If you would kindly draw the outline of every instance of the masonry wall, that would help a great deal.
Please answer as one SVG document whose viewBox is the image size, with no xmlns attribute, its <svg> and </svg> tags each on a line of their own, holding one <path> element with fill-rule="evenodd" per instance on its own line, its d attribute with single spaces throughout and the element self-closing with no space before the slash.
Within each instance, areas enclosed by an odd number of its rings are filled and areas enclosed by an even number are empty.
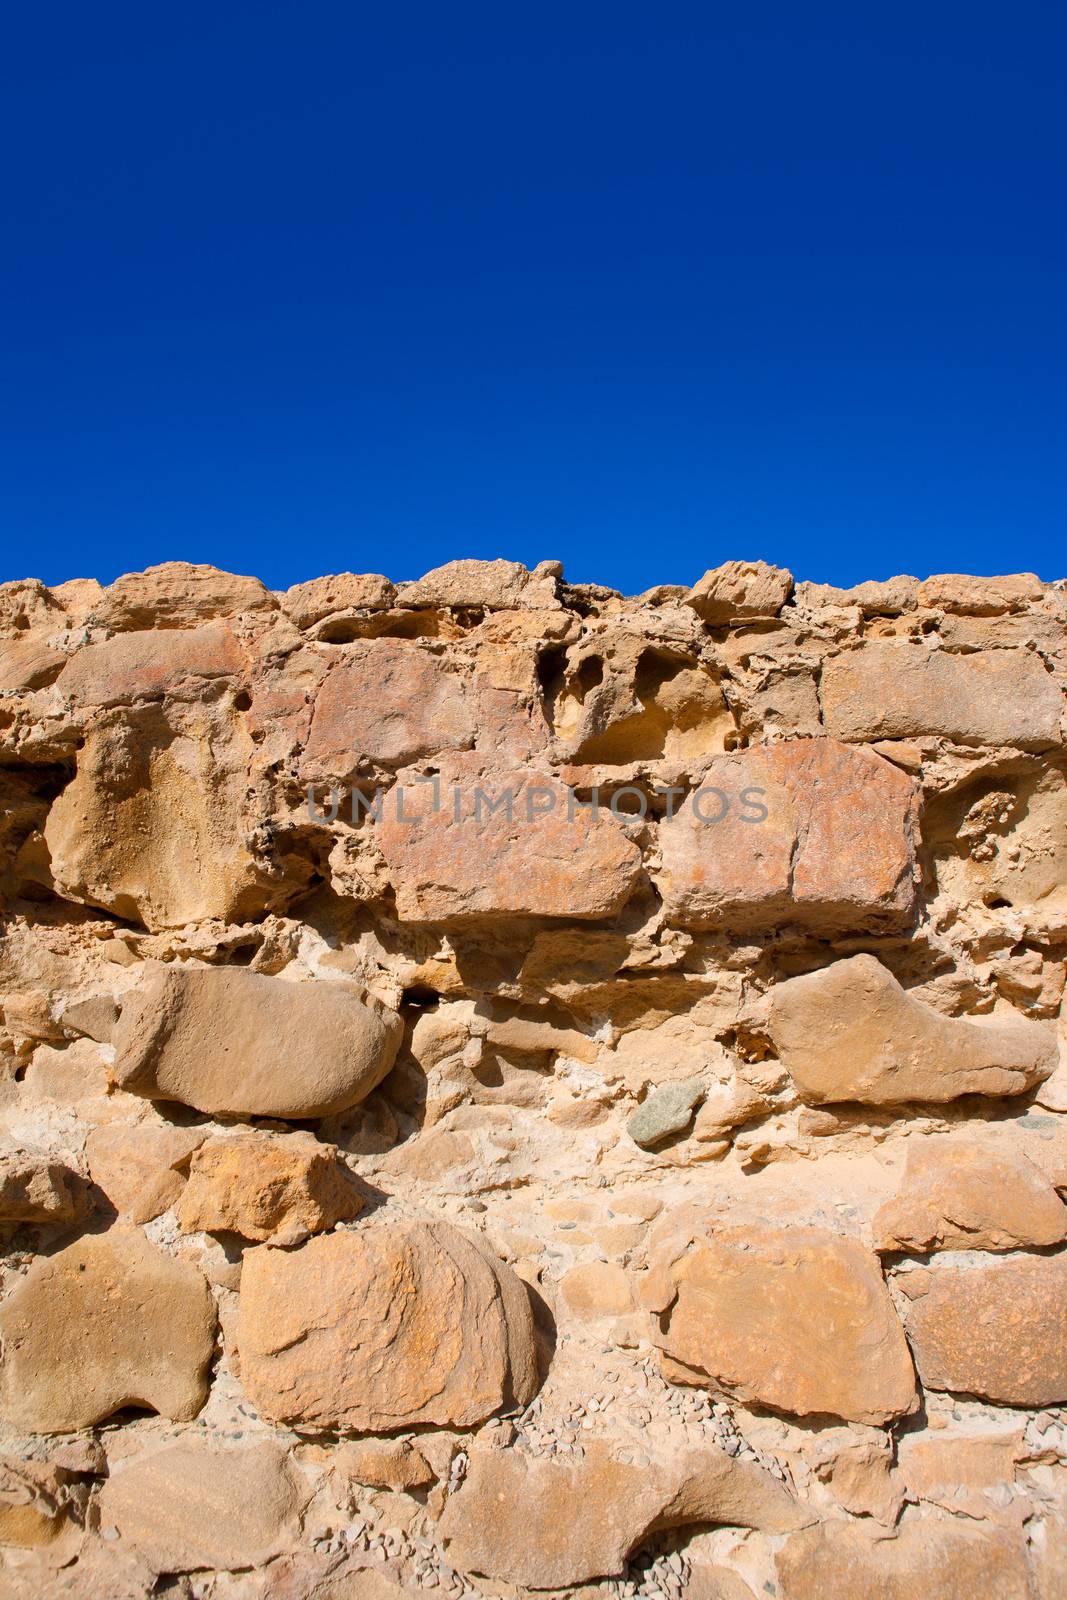
<svg viewBox="0 0 1067 1600">
<path fill-rule="evenodd" d="M 397 1591 L 464 1597 L 553 1592 L 669 1600 L 999 1597 L 1056 1600 L 1067 1592 L 1067 1027 L 1061 1015 L 1067 948 L 1067 588 L 1029 576 L 899 578 L 840 591 L 739 561 L 635 598 L 502 562 L 455 562 L 406 585 L 346 572 L 273 594 L 256 580 L 174 562 L 115 582 L 0 585 L 0 1594 L 8 1597 L 396 1600 Z"/>
</svg>

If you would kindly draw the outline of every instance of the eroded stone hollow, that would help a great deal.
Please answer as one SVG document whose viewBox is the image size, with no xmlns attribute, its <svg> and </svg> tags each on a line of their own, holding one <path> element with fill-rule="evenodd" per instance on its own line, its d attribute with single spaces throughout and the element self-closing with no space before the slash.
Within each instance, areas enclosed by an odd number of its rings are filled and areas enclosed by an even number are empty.
<svg viewBox="0 0 1067 1600">
<path fill-rule="evenodd" d="M 563 1593 L 613 1600 L 1061 1598 L 1067 1591 L 1067 1041 L 1067 582 L 948 575 L 832 588 L 739 560 L 636 598 L 565 581 L 559 563 L 457 562 L 408 583 L 343 572 L 273 593 L 255 579 L 173 562 L 116 581 L 0 585 L 0 1594 L 13 1600 L 388 1600 L 400 1593 L 500 1600 Z"/>
</svg>

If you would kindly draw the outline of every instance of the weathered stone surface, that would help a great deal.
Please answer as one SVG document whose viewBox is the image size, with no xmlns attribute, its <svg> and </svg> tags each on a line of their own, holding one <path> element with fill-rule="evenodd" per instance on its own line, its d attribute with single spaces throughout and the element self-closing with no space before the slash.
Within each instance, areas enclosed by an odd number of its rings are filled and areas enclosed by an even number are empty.
<svg viewBox="0 0 1067 1600">
<path fill-rule="evenodd" d="M 181 629 L 207 619 L 276 609 L 278 602 L 260 580 L 223 572 L 211 566 L 174 561 L 149 567 L 145 571 L 123 575 L 105 589 L 94 607 L 94 621 L 118 632 L 150 628 Z"/>
<path fill-rule="evenodd" d="M 0 1224 L 70 1222 L 85 1212 L 87 1205 L 84 1182 L 62 1163 L 49 1158 L 45 1153 L 26 1149 L 16 1144 L 0 1141 Z"/>
<path fill-rule="evenodd" d="M 975 1595 L 996 1595 L 997 1600 L 1028 1600 L 1029 1589 L 1024 1542 L 1017 1533 L 971 1526 L 959 1520 L 906 1522 L 893 1532 L 840 1522 L 827 1522 L 792 1535 L 776 1558 L 781 1600 L 912 1600 L 974 1600 Z"/>
<path fill-rule="evenodd" d="M 346 611 L 388 609 L 395 600 L 395 587 L 388 579 L 376 574 L 356 574 L 347 572 L 322 577 L 292 586 L 280 596 L 281 607 L 299 628 L 308 628 L 328 617 Z"/>
<path fill-rule="evenodd" d="M 250 1133 L 210 1140 L 196 1150 L 178 1208 L 179 1224 L 186 1231 L 233 1231 L 249 1239 L 288 1247 L 359 1214 L 363 1204 L 361 1195 L 338 1160 L 336 1146 L 322 1143 L 311 1134 Z"/>
<path fill-rule="evenodd" d="M 985 616 L 1024 609 L 1027 604 L 1041 602 L 1045 588 L 1034 573 L 1018 573 L 987 577 L 962 574 L 941 574 L 932 576 L 919 584 L 918 601 L 920 605 L 956 613 Z"/>
<path fill-rule="evenodd" d="M 342 1477 L 366 1486 L 386 1489 L 403 1490 L 425 1487 L 435 1480 L 436 1474 L 426 1459 L 410 1440 L 367 1439 L 341 1445 L 331 1457 L 331 1469 Z"/>
<path fill-rule="evenodd" d="M 1067 1234 L 1067 1209 L 1043 1174 L 1020 1153 L 996 1151 L 988 1142 L 936 1138 L 909 1143 L 905 1177 L 898 1195 L 879 1210 L 872 1223 L 876 1250 L 924 1252 L 941 1249 L 1009 1250 L 1029 1246 L 1050 1246 L 1061 1242 Z"/>
<path fill-rule="evenodd" d="M 623 1316 L 633 1310 L 633 1299 L 627 1275 L 622 1268 L 612 1263 L 595 1261 L 573 1267 L 564 1277 L 560 1286 L 561 1297 L 567 1309 L 575 1316 L 584 1319 L 592 1319 Z"/>
<path fill-rule="evenodd" d="M 627 1554 L 652 1531 L 693 1523 L 726 1523 L 779 1533 L 801 1526 L 807 1519 L 782 1484 L 753 1463 L 737 1461 L 715 1446 L 681 1455 L 675 1461 L 641 1469 L 614 1459 L 603 1445 L 593 1443 L 576 1464 L 528 1454 L 521 1450 L 474 1449 L 462 1488 L 449 1499 L 438 1526 L 450 1562 L 460 1570 L 536 1589 L 553 1589 L 623 1572 Z"/>
<path fill-rule="evenodd" d="M 606 917 L 617 911 L 633 889 L 640 871 L 641 853 L 611 816 L 576 804 L 569 815 L 570 792 L 553 776 L 521 769 L 486 772 L 481 763 L 454 758 L 440 762 L 441 802 L 435 811 L 433 788 L 416 784 L 413 774 L 401 773 L 402 803 L 390 793 L 376 835 L 395 889 L 398 913 L 408 921 L 445 921 L 511 913 L 582 919 Z"/>
<path fill-rule="evenodd" d="M 823 668 L 820 693 L 827 732 L 843 740 L 888 739 L 939 736 L 964 744 L 1018 745 L 1024 748 L 1045 748 L 1058 742 L 1065 697 L 1036 654 L 1020 650 L 993 650 L 958 655 L 905 642 L 872 642 L 830 658 Z"/>
<path fill-rule="evenodd" d="M 703 1097 L 705 1090 L 703 1079 L 695 1078 L 665 1085 L 651 1092 L 627 1122 L 627 1132 L 636 1144 L 644 1148 L 652 1148 L 666 1138 L 687 1128 L 693 1120 L 694 1109 Z"/>
<path fill-rule="evenodd" d="M 905 927 L 914 914 L 917 792 L 913 779 L 871 752 L 850 749 L 834 740 L 819 738 L 781 742 L 718 758 L 706 769 L 698 788 L 658 830 L 662 865 L 656 877 L 670 919 L 698 927 L 756 928 L 797 922 L 831 932 L 867 929 L 882 931 Z"/>
<path fill-rule="evenodd" d="M 7 1457 L 0 1459 L 0 1546 L 22 1550 L 45 1550 L 59 1562 L 70 1560 L 76 1550 L 80 1531 L 77 1520 L 77 1505 L 67 1486 L 71 1476 L 60 1468 L 37 1461 Z"/>
<path fill-rule="evenodd" d="M 103 1537 L 117 1540 L 117 1548 L 135 1555 L 156 1572 L 177 1573 L 204 1568 L 227 1570 L 260 1566 L 293 1544 L 298 1531 L 298 1515 L 307 1495 L 281 1449 L 269 1441 L 234 1447 L 199 1439 L 183 1439 L 139 1455 L 112 1472 L 102 1488 L 97 1503 Z"/>
<path fill-rule="evenodd" d="M 730 561 L 717 568 L 706 572 L 684 599 L 709 626 L 721 626 L 732 622 L 776 617 L 791 595 L 794 584 L 791 572 L 761 562 Z"/>
<path fill-rule="evenodd" d="M 238 1336 L 243 1383 L 263 1415 L 312 1427 L 387 1432 L 421 1423 L 472 1427 L 506 1404 L 529 1402 L 538 1382 L 532 1318 L 526 1290 L 513 1273 L 471 1238 L 446 1224 L 403 1221 L 315 1238 L 292 1253 L 262 1248 L 245 1255 Z"/>
<path fill-rule="evenodd" d="M 947 1260 L 899 1276 L 897 1281 L 907 1297 L 905 1325 L 922 1381 L 927 1388 L 975 1395 L 1009 1405 L 1030 1406 L 1058 1405 L 1067 1402 L 1067 1255 L 1051 1257 L 1011 1257 L 976 1266 L 959 1266 Z"/>
<path fill-rule="evenodd" d="M 874 956 L 863 954 L 776 985 L 770 997 L 769 1030 L 780 1057 L 804 1099 L 811 1104 L 851 1101 L 888 1106 L 912 1102 L 947 1102 L 966 1094 L 1013 1095 L 1032 1088 L 1052 1072 L 1057 1058 L 1055 1032 L 1047 1025 L 1022 1019 L 977 1021 L 948 1018 L 906 992 Z"/>
<path fill-rule="evenodd" d="M 913 1411 L 918 1406 L 913 1369 L 904 1335 L 875 1257 L 856 1242 L 813 1229 L 751 1228 L 726 1228 L 695 1239 L 686 1228 L 653 1262 L 653 1277 L 643 1288 L 644 1301 L 659 1319 L 655 1338 L 665 1356 L 665 1373 L 678 1381 L 702 1385 L 749 1403 L 800 1416 L 828 1414 L 853 1421 L 880 1424 Z"/>
<path fill-rule="evenodd" d="M 222 623 L 208 623 L 198 628 L 175 631 L 149 630 L 118 634 L 98 643 L 86 645 L 67 661 L 55 682 L 58 692 L 80 706 L 109 707 L 162 696 L 189 678 L 212 679 L 239 675 L 246 667 L 246 660 L 231 629 Z"/>
<path fill-rule="evenodd" d="M 192 1152 L 207 1138 L 207 1130 L 199 1127 L 179 1127 L 166 1122 L 143 1121 L 135 1124 L 109 1123 L 93 1129 L 86 1140 L 86 1157 L 92 1179 L 122 1220 L 140 1224 L 154 1219 L 172 1206 L 184 1188 Z"/>
<path fill-rule="evenodd" d="M 475 723 L 463 676 L 439 655 L 413 641 L 381 639 L 353 644 L 333 666 L 317 697 L 302 769 L 309 780 L 334 779 L 345 780 L 354 776 L 361 760 L 395 767 L 432 753 L 470 747 L 474 741 Z"/>
<path fill-rule="evenodd" d="M 532 573 L 518 563 L 501 559 L 490 561 L 459 559 L 428 572 L 420 580 L 399 585 L 398 598 L 402 606 L 502 609 L 517 607 L 559 608 L 555 579 L 546 572 Z"/>
<path fill-rule="evenodd" d="M 8 694 L 17 695 L 24 694 L 52 683 L 63 668 L 66 657 L 41 640 L 31 636 L 25 639 L 16 639 L 0 643 L 0 695 Z"/>
<path fill-rule="evenodd" d="M 402 1029 L 398 1017 L 387 1011 L 373 1009 L 343 984 L 326 982 L 299 984 L 250 972 L 245 969 L 152 965 L 145 984 L 126 998 L 115 1036 L 114 1081 L 130 1092 L 155 1100 L 183 1102 L 209 1114 L 302 1118 L 328 1116 L 357 1103 L 379 1084 L 393 1063 Z"/>
<path fill-rule="evenodd" d="M 87 1235 L 55 1256 L 39 1259 L 0 1307 L 0 1332 L 4 1354 L 0 1383 L 0 1411 L 9 1425 L 27 1432 L 62 1433 L 89 1426 L 128 1406 L 146 1407 L 178 1421 L 194 1417 L 207 1395 L 207 1371 L 214 1347 L 215 1311 L 208 1285 L 198 1268 L 165 1255 L 134 1229 L 115 1228 L 103 1235 Z"/>
<path fill-rule="evenodd" d="M 78 756 L 77 772 L 51 807 L 44 832 L 55 888 L 67 898 L 95 905 L 155 930 L 214 917 L 239 921 L 291 896 L 295 888 L 263 871 L 251 846 L 252 823 L 243 820 L 253 743 L 233 711 L 223 706 L 146 705 L 109 714 L 90 728 Z"/>
</svg>

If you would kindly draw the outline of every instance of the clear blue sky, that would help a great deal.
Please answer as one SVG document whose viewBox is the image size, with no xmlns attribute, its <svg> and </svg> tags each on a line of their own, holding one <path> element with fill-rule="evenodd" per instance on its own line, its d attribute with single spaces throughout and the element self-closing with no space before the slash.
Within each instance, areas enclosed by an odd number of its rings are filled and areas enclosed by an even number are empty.
<svg viewBox="0 0 1067 1600">
<path fill-rule="evenodd" d="M 274 586 L 345 568 L 408 577 L 455 556 L 564 559 L 569 576 L 635 592 L 655 582 L 687 582 L 728 557 L 765 558 L 825 582 L 946 570 L 1067 572 L 1067 161 L 1067 14 L 1061 4 L 628 4 L 307 4 L 120 5 L 9 7 L 0 62 L 3 384 L 0 390 L 0 577 L 114 575 L 177 557 L 257 573 Z"/>
</svg>

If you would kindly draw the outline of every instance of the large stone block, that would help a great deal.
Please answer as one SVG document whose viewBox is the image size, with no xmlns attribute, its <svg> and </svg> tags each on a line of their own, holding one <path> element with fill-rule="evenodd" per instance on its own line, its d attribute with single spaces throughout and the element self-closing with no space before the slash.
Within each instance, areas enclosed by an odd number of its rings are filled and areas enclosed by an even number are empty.
<svg viewBox="0 0 1067 1600">
<path fill-rule="evenodd" d="M 277 1444 L 265 1441 L 236 1447 L 199 1438 L 177 1440 L 134 1457 L 109 1475 L 97 1499 L 100 1529 L 119 1553 L 131 1553 L 155 1572 L 177 1573 L 206 1568 L 228 1570 L 259 1567 L 298 1541 L 298 1513 L 308 1495 Z"/>
<path fill-rule="evenodd" d="M 941 736 L 963 744 L 1016 745 L 1026 748 L 1044 748 L 1058 743 L 1065 698 L 1037 655 L 1025 650 L 989 650 L 966 654 L 933 651 L 920 644 L 894 641 L 869 643 L 829 658 L 822 669 L 820 693 L 827 732 L 844 740 L 892 739 Z"/>
<path fill-rule="evenodd" d="M 331 670 L 317 696 L 303 764 L 304 775 L 311 781 L 352 779 L 363 759 L 382 766 L 397 766 L 440 751 L 469 748 L 474 743 L 475 723 L 463 676 L 440 655 L 412 641 L 382 639 L 352 644 Z"/>
<path fill-rule="evenodd" d="M 791 573 L 761 561 L 747 562 L 734 560 L 706 572 L 685 597 L 685 601 L 708 625 L 715 626 L 758 619 L 771 619 L 778 615 L 793 591 L 794 581 Z"/>
<path fill-rule="evenodd" d="M 209 623 L 186 630 L 144 630 L 118 634 L 101 642 L 86 645 L 68 660 L 56 680 L 56 689 L 78 706 L 112 707 L 140 700 L 157 698 L 176 689 L 185 679 L 233 677 L 247 669 L 247 660 L 231 629 L 222 623 Z"/>
<path fill-rule="evenodd" d="M 881 1424 L 914 1411 L 918 1403 L 914 1373 L 905 1338 L 876 1258 L 856 1242 L 813 1229 L 738 1228 L 721 1229 L 694 1238 L 685 1230 L 653 1259 L 653 1273 L 643 1286 L 643 1299 L 659 1320 L 655 1339 L 663 1351 L 665 1375 L 789 1415 L 830 1415 L 857 1422 Z"/>
<path fill-rule="evenodd" d="M 777 985 L 771 993 L 768 1028 L 783 1064 L 808 1104 L 854 1101 L 877 1105 L 951 1101 L 965 1094 L 1014 1095 L 1032 1088 L 1053 1071 L 1058 1055 L 1054 1028 L 1023 1019 L 976 1021 L 949 1018 L 907 993 L 888 970 L 872 955 L 862 954 Z"/>
<path fill-rule="evenodd" d="M 487 771 L 478 759 L 441 761 L 438 792 L 417 782 L 415 774 L 400 773 L 401 796 L 394 790 L 384 798 L 383 819 L 375 832 L 395 890 L 399 916 L 410 921 L 444 921 L 512 913 L 581 919 L 606 917 L 618 910 L 632 891 L 641 867 L 641 853 L 609 814 L 574 803 L 572 793 L 553 777 L 524 769 Z"/>
<path fill-rule="evenodd" d="M 531 1308 L 523 1283 L 480 1244 L 447 1224 L 401 1221 L 319 1236 L 293 1252 L 261 1248 L 245 1255 L 238 1334 L 242 1380 L 259 1412 L 273 1420 L 312 1428 L 388 1432 L 426 1423 L 462 1427 L 477 1426 L 504 1405 L 528 1403 L 537 1389 L 538 1378 Z"/>
<path fill-rule="evenodd" d="M 151 964 L 146 982 L 126 998 L 115 1035 L 114 1081 L 124 1090 L 154 1100 L 183 1102 L 205 1113 L 245 1117 L 312 1118 L 330 1116 L 359 1102 L 383 1080 L 395 1057 L 403 1027 L 395 1014 L 369 1006 L 344 984 L 329 982 L 295 983 L 234 968 Z"/>
<path fill-rule="evenodd" d="M 0 1381 L 0 1411 L 10 1425 L 25 1432 L 62 1433 L 89 1427 L 127 1406 L 145 1407 L 176 1420 L 187 1420 L 199 1413 L 207 1394 L 207 1371 L 213 1354 L 216 1319 L 214 1303 L 205 1278 L 196 1266 L 164 1255 L 136 1229 L 115 1228 L 103 1235 L 88 1235 L 54 1256 L 38 1259 L 0 1308 L 0 1335 L 5 1353 Z"/>
<path fill-rule="evenodd" d="M 948 1260 L 899 1275 L 897 1280 L 907 1299 L 905 1325 L 922 1381 L 927 1388 L 973 1395 L 1007 1405 L 1039 1407 L 1067 1404 L 1067 1255 L 1048 1257 L 1011 1257 L 977 1265 L 958 1265 Z"/>
<path fill-rule="evenodd" d="M 201 1145 L 192 1158 L 189 1178 L 177 1210 L 184 1231 L 234 1232 L 248 1239 L 288 1246 L 360 1214 L 364 1201 L 345 1168 L 338 1163 L 336 1146 L 320 1143 L 313 1134 L 256 1132 L 212 1139 Z"/>
<path fill-rule="evenodd" d="M 1009 1250 L 1027 1246 L 1050 1246 L 1061 1242 L 1067 1234 L 1067 1209 L 1048 1180 L 1022 1153 L 996 1150 L 988 1141 L 936 1137 L 908 1142 L 906 1173 L 898 1195 L 879 1210 L 873 1221 L 874 1244 L 878 1251 L 981 1250 Z"/>
<path fill-rule="evenodd" d="M 172 630 L 187 627 L 206 619 L 277 609 L 278 601 L 259 579 L 227 573 L 211 566 L 175 561 L 152 566 L 142 572 L 123 575 L 105 589 L 93 607 L 93 620 L 117 631 L 157 628 Z"/>
<path fill-rule="evenodd" d="M 659 829 L 661 868 L 654 876 L 671 920 L 690 926 L 753 929 L 796 923 L 826 932 L 899 930 L 913 918 L 915 902 L 915 840 L 919 798 L 913 780 L 873 752 L 852 749 L 833 740 L 817 738 L 756 747 L 715 760 L 706 770 L 699 787 Z"/>
<path fill-rule="evenodd" d="M 462 1488 L 450 1498 L 438 1526 L 450 1562 L 461 1570 L 533 1589 L 556 1589 L 624 1572 L 628 1553 L 653 1531 L 695 1523 L 722 1523 L 780 1533 L 803 1526 L 805 1514 L 781 1483 L 754 1463 L 735 1460 L 717 1446 L 681 1451 L 675 1459 L 643 1468 L 614 1459 L 604 1444 L 594 1442 L 577 1462 L 528 1455 L 521 1450 L 474 1449 Z"/>
<path fill-rule="evenodd" d="M 980 1595 L 1000 1600 L 1027 1600 L 1030 1595 L 1024 1540 L 1007 1529 L 971 1525 L 959 1519 L 909 1521 L 892 1531 L 863 1524 L 827 1522 L 792 1535 L 777 1555 L 780 1600 L 973 1600 Z"/>
<path fill-rule="evenodd" d="M 90 728 L 78 753 L 77 772 L 52 805 L 44 830 L 55 888 L 66 898 L 94 905 L 156 931 L 206 919 L 241 920 L 285 900 L 304 882 L 298 873 L 292 883 L 264 869 L 250 847 L 251 822 L 245 819 L 253 744 L 239 720 L 224 708 L 150 704 L 110 714 Z"/>
</svg>

